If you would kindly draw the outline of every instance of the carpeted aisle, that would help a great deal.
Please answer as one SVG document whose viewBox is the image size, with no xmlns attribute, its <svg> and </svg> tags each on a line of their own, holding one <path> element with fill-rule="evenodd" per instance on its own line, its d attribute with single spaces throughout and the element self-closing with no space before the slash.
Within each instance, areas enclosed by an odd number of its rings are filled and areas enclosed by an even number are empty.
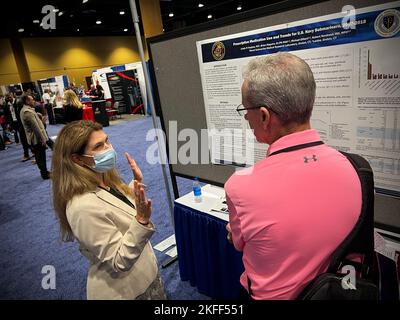
<svg viewBox="0 0 400 320">
<path fill-rule="evenodd" d="M 77 243 L 61 243 L 59 235 L 59 228 L 52 208 L 50 186 L 49 180 L 42 181 L 37 166 L 28 161 L 20 162 L 23 154 L 21 145 L 12 144 L 8 149 L 0 152 L 0 299 L 86 299 L 86 276 L 88 265 L 87 260 L 80 255 Z M 153 200 L 153 213 L 152 218 L 157 230 L 151 241 L 155 245 L 172 234 L 173 232 L 160 165 L 149 165 L 146 161 L 146 151 L 151 142 L 145 142 L 147 131 L 152 128 L 151 117 L 122 123 L 104 128 L 118 155 L 117 166 L 124 180 L 128 183 L 132 178 L 132 174 L 124 156 L 124 151 L 128 151 L 135 159 L 141 168 L 144 175 L 144 182 L 148 187 L 148 197 Z M 177 262 L 163 270 L 160 265 L 169 257 L 155 250 L 169 299 L 208 299 L 189 284 L 180 280 Z M 56 290 L 44 290 L 41 284 L 43 276 L 42 268 L 47 265 L 54 266 L 56 271 Z M 181 195 L 191 191 L 191 181 L 184 179 L 178 179 Z M 47 126 L 50 137 L 56 135 L 63 125 Z M 47 150 L 48 170 L 51 163 L 51 151 Z"/>
</svg>

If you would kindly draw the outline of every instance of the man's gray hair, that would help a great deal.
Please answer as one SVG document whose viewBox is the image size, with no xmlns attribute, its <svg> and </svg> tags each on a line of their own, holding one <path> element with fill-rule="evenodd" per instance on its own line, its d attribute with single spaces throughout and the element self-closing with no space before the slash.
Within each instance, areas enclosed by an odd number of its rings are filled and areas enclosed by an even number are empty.
<svg viewBox="0 0 400 320">
<path fill-rule="evenodd" d="M 243 78 L 246 84 L 246 98 L 253 107 L 265 106 L 275 112 L 283 124 L 296 123 L 305 123 L 310 119 L 315 98 L 316 85 L 313 74 L 309 66 L 305 61 L 294 55 L 289 53 L 279 53 L 262 57 L 258 57 L 250 61 L 243 73 Z"/>
</svg>

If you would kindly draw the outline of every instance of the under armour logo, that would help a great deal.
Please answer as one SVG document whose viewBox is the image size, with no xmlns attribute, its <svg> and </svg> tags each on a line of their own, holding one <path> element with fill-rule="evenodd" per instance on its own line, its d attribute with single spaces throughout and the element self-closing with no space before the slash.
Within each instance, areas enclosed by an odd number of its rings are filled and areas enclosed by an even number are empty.
<svg viewBox="0 0 400 320">
<path fill-rule="evenodd" d="M 308 160 L 313 160 L 314 162 L 317 161 L 317 158 L 315 154 L 313 154 L 311 158 L 309 158 L 305 156 L 304 157 L 304 163 L 308 163 L 310 161 Z"/>
</svg>

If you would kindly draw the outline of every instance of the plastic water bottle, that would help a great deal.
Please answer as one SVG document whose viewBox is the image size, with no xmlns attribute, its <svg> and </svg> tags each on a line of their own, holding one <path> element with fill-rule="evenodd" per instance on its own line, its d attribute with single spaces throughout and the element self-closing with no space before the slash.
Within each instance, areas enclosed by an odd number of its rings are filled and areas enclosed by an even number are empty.
<svg viewBox="0 0 400 320">
<path fill-rule="evenodd" d="M 193 182 L 193 187 L 194 199 L 196 203 L 202 202 L 202 200 L 201 187 L 197 177 L 196 177 Z"/>
</svg>

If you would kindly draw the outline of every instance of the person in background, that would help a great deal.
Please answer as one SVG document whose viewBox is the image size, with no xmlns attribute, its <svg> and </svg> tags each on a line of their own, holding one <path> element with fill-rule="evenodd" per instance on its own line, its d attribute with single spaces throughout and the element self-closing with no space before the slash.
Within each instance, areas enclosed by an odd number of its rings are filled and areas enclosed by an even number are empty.
<svg viewBox="0 0 400 320">
<path fill-rule="evenodd" d="M 5 110 L 5 114 L 7 122 L 7 123 L 12 130 L 14 137 L 15 142 L 18 144 L 20 141 L 18 134 L 19 128 L 18 120 L 16 114 L 17 113 L 14 107 L 14 99 L 12 94 L 8 94 L 6 97 Z"/>
<path fill-rule="evenodd" d="M 73 81 L 68 89 L 73 91 L 78 97 L 79 95 L 79 91 L 74 82 Z"/>
<path fill-rule="evenodd" d="M 42 99 L 44 104 L 44 108 L 46 109 L 48 117 L 49 123 L 50 125 L 54 125 L 55 123 L 55 119 L 53 111 L 53 106 L 51 102 L 50 90 L 45 88 L 44 93 L 42 96 Z"/>
<path fill-rule="evenodd" d="M 65 122 L 67 123 L 78 120 L 82 120 L 83 112 L 83 105 L 79 100 L 79 99 L 73 90 L 66 90 L 64 94 L 64 102 L 65 118 Z"/>
<path fill-rule="evenodd" d="M 96 93 L 97 99 L 95 100 L 102 100 L 104 99 L 104 95 L 105 93 L 103 87 L 99 84 L 97 84 L 96 87 Z"/>
<path fill-rule="evenodd" d="M 48 89 L 48 91 L 50 98 L 49 102 L 52 106 L 53 108 L 55 105 L 55 100 L 56 96 L 54 92 L 50 89 Z"/>
<path fill-rule="evenodd" d="M 35 101 L 34 106 L 35 111 L 39 114 L 38 115 L 42 121 L 44 125 L 45 129 L 48 117 L 47 111 L 45 107 L 42 103 Z"/>
<path fill-rule="evenodd" d="M 58 107 L 62 107 L 63 105 L 63 103 L 64 91 L 59 89 L 58 87 L 56 90 L 54 101 L 57 108 Z M 53 104 L 54 106 L 54 103 Z"/>
<path fill-rule="evenodd" d="M 85 89 L 83 85 L 80 85 L 78 89 L 78 96 L 79 98 L 83 97 L 85 93 Z"/>
<path fill-rule="evenodd" d="M 48 114 L 46 109 L 44 105 L 40 102 L 35 102 L 35 110 L 38 116 L 42 122 L 44 126 L 45 130 L 46 128 L 47 130 L 47 126 L 46 124 L 48 119 Z M 48 139 L 46 143 L 51 149 L 52 151 L 54 142 L 49 136 Z M 47 133 L 47 131 L 46 129 L 46 133 Z M 48 134 L 47 135 L 48 137 Z"/>
<path fill-rule="evenodd" d="M 20 116 L 26 134 L 27 140 L 31 147 L 35 155 L 36 163 L 40 171 L 42 178 L 45 180 L 50 178 L 49 173 L 47 169 L 46 158 L 46 144 L 49 139 L 47 133 L 45 129 L 42 121 L 34 110 L 35 102 L 32 96 L 28 95 L 24 95 L 20 98 L 23 104 L 23 108 L 21 109 Z"/>
<path fill-rule="evenodd" d="M 33 97 L 36 102 L 40 102 L 40 100 L 41 100 L 39 95 L 34 88 L 34 90 L 33 90 L 29 88 L 29 89 L 26 90 L 26 94 L 27 94 Z"/>
<path fill-rule="evenodd" d="M 16 118 L 17 118 L 19 134 L 20 140 L 22 144 L 24 152 L 23 156 L 21 160 L 23 162 L 27 161 L 33 157 L 33 155 L 30 156 L 29 153 L 30 147 L 26 137 L 25 130 L 20 117 L 20 113 L 23 107 L 22 99 L 22 91 L 18 90 L 15 94 L 14 105 L 14 109 L 16 113 Z"/>
<path fill-rule="evenodd" d="M 5 150 L 9 147 L 6 147 L 6 146 L 3 139 L 2 135 L 0 135 L 0 151 Z"/>
<path fill-rule="evenodd" d="M 90 264 L 87 281 L 87 299 L 166 299 L 163 285 L 158 270 L 156 258 L 149 240 L 155 232 L 155 228 L 151 221 L 151 200 L 146 198 L 142 182 L 143 178 L 142 172 L 133 159 L 126 152 L 125 156 L 132 170 L 134 179 L 129 186 L 123 183 L 116 169 L 116 154 L 107 136 L 99 123 L 88 121 L 76 121 L 66 125 L 60 132 L 55 143 L 52 161 L 52 186 L 54 207 L 59 221 L 62 240 L 67 241 L 78 240 L 80 247 L 80 252 L 88 259 Z"/>
<path fill-rule="evenodd" d="M 91 84 L 89 95 L 92 100 L 92 101 L 96 101 L 101 100 L 104 98 L 104 90 L 101 85 L 97 84 L 96 86 L 93 84 Z"/>
<path fill-rule="evenodd" d="M 7 105 L 6 101 L 3 96 L 0 106 L 0 124 L 2 128 L 3 142 L 5 145 L 9 145 L 13 143 L 8 136 L 8 130 L 7 111 Z"/>
<path fill-rule="evenodd" d="M 94 84 L 93 83 L 90 85 L 89 96 L 89 97 L 93 99 L 96 95 L 96 88 Z"/>
<path fill-rule="evenodd" d="M 226 197 L 229 211 L 228 239 L 232 240 L 236 249 L 243 252 L 243 262 L 245 270 L 240 279 L 241 284 L 245 290 L 243 295 L 255 299 L 296 299 L 311 280 L 328 269 L 332 254 L 354 227 L 360 215 L 362 202 L 361 185 L 356 171 L 344 155 L 323 143 L 317 131 L 311 128 L 310 119 L 315 98 L 316 86 L 312 71 L 305 61 L 294 55 L 287 53 L 278 54 L 255 58 L 249 62 L 243 74 L 242 95 L 242 104 L 236 110 L 243 113 L 258 142 L 269 144 L 265 159 L 258 162 L 252 167 L 234 174 L 225 184 Z"/>
</svg>

